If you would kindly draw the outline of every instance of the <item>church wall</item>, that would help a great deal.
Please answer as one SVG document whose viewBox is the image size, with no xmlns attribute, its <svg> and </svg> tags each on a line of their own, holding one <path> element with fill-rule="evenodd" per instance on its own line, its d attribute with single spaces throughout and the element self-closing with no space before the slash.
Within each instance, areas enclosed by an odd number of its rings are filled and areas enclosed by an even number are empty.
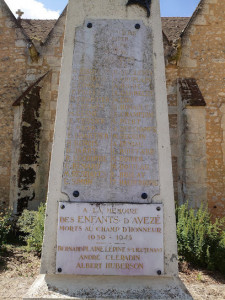
<svg viewBox="0 0 225 300">
<path fill-rule="evenodd" d="M 206 171 L 207 197 L 209 208 L 214 216 L 225 216 L 225 184 L 224 143 L 224 115 L 225 89 L 224 73 L 225 67 L 225 50 L 224 45 L 225 27 L 224 18 L 225 20 L 224 1 L 218 0 L 206 0 L 202 2 L 202 8 L 194 18 L 189 28 L 184 34 L 182 38 L 182 55 L 179 67 L 179 77 L 190 77 L 195 78 L 206 102 L 205 113 L 206 143 Z M 200 145 L 203 142 L 199 140 Z M 199 169 L 199 175 L 201 174 Z"/>
<path fill-rule="evenodd" d="M 225 61 L 224 38 L 225 34 L 224 13 L 224 4 L 218 0 L 204 0 L 202 9 L 193 20 L 191 25 L 182 37 L 182 56 L 178 65 L 167 64 L 166 71 L 170 130 L 175 198 L 180 203 L 186 200 L 190 201 L 194 207 L 200 206 L 200 202 L 208 201 L 211 212 L 216 216 L 221 216 L 225 214 L 225 131 L 225 84 L 224 79 Z M 36 209 L 40 203 L 46 200 L 49 167 L 54 128 L 63 42 L 64 35 L 65 13 L 60 17 L 43 46 L 35 44 L 40 54 L 38 62 L 31 62 L 27 48 L 27 41 L 20 28 L 16 24 L 11 15 L 4 10 L 0 1 L 0 44 L 1 48 L 0 55 L 0 116 L 1 120 L 0 151 L 0 202 L 7 206 L 9 202 L 10 186 L 10 176 L 11 178 L 11 189 L 19 179 L 18 172 L 20 165 L 16 168 L 19 158 L 12 157 L 12 153 L 17 153 L 20 132 L 14 126 L 20 124 L 21 108 L 12 109 L 12 104 L 24 91 L 32 83 L 48 71 L 49 72 L 40 84 L 40 96 L 41 102 L 38 117 L 41 123 L 38 145 L 38 153 L 37 164 L 35 168 L 36 176 L 32 188 L 35 192 L 35 198 L 27 203 L 28 209 Z M 179 96 L 177 92 L 177 78 L 195 78 L 206 102 L 206 108 L 186 108 L 180 112 L 179 103 Z M 18 201 L 18 192 L 11 193 L 11 203 Z M 183 133 L 182 125 L 184 116 L 189 129 Z M 195 171 L 195 183 L 189 180 L 192 176 Z M 196 157 L 189 155 L 187 151 L 197 153 Z M 183 191 L 181 187 L 183 180 L 187 183 Z M 16 132 L 16 143 L 12 142 L 13 138 Z M 16 114 L 15 125 L 13 119 L 16 110 Z M 200 156 L 201 156 L 201 166 L 198 165 Z M 203 149 L 200 155 L 197 149 Z M 185 145 L 186 152 L 181 148 Z M 191 132 L 197 128 L 197 132 Z M 178 144 L 182 139 L 182 145 Z"/>
<path fill-rule="evenodd" d="M 182 204 L 188 202 L 189 207 L 196 209 L 202 205 L 207 205 L 207 180 L 206 176 L 207 172 L 206 165 L 206 145 L 205 141 L 206 137 L 205 118 L 205 106 L 192 106 L 184 105 L 180 99 L 179 116 L 178 139 L 178 172 L 179 176 L 178 183 L 178 193 L 179 203 Z M 178 99 L 180 98 L 178 91 Z"/>
<path fill-rule="evenodd" d="M 1 132 L 0 137 L 0 206 L 6 207 L 9 203 L 11 166 L 12 154 L 12 149 L 14 114 L 12 105 L 16 98 L 20 96 L 21 92 L 26 86 L 25 78 L 27 69 L 26 60 L 27 51 L 26 48 L 26 39 L 19 27 L 15 22 L 15 19 L 5 7 L 4 3 L 0 2 L 0 81 L 0 128 Z"/>
<path fill-rule="evenodd" d="M 20 27 L 19 21 L 16 20 L 3 1 L 0 1 L 0 63 L 0 116 L 1 120 L 0 127 L 1 132 L 0 137 L 0 205 L 14 207 L 14 213 L 18 213 L 22 208 L 36 209 L 40 203 L 46 201 L 48 177 L 48 173 L 53 135 L 59 79 L 65 20 L 65 13 L 60 17 L 44 45 L 40 45 L 39 41 L 33 41 L 36 48 L 40 55 L 37 62 L 32 62 L 27 46 L 29 39 L 23 32 Z M 24 101 L 28 101 L 26 112 L 32 109 L 32 98 L 23 97 L 17 106 L 12 106 L 16 99 L 20 97 L 29 86 L 48 71 L 50 71 L 37 87 L 39 91 L 41 103 L 35 116 L 36 120 L 30 120 L 23 121 Z M 23 161 L 23 153 L 24 147 L 22 139 L 30 121 L 31 123 L 40 122 L 40 126 L 38 135 L 35 139 L 36 156 L 35 163 L 32 159 L 32 153 L 29 153 L 29 145 L 26 145 L 26 152 L 27 162 Z M 27 182 L 27 187 L 22 183 L 27 177 L 23 170 L 29 170 L 35 175 L 32 182 Z M 18 124 L 22 124 L 20 130 L 18 130 Z M 31 142 L 30 150 L 33 144 Z"/>
<path fill-rule="evenodd" d="M 40 140 L 39 157 L 39 166 L 37 174 L 36 183 L 36 194 L 35 201 L 30 202 L 28 208 L 32 209 L 36 209 L 40 202 L 46 201 L 48 181 L 48 177 L 51 154 L 52 145 L 57 102 L 59 81 L 61 62 L 63 44 L 64 34 L 65 19 L 65 15 L 62 15 L 53 30 L 42 49 L 43 66 L 48 66 L 50 71 L 46 78 L 40 93 L 42 99 L 42 103 L 40 111 L 40 117 L 42 121 L 41 136 Z"/>
<path fill-rule="evenodd" d="M 65 15 L 62 15 L 56 24 L 52 32 L 51 32 L 43 46 L 37 48 L 40 53 L 39 63 L 34 63 L 29 60 L 30 70 L 28 70 L 27 79 L 32 79 L 37 78 L 47 72 L 49 72 L 40 84 L 41 87 L 40 92 L 41 103 L 39 113 L 39 118 L 41 123 L 38 156 L 38 165 L 36 169 L 36 176 L 33 188 L 35 192 L 35 198 L 28 202 L 27 209 L 37 209 L 41 202 L 45 202 L 47 195 L 48 177 L 50 161 L 55 119 L 59 80 L 64 35 Z M 33 73 L 30 73 L 31 69 Z"/>
<path fill-rule="evenodd" d="M 167 96 L 168 106 L 170 134 L 171 149 L 172 161 L 173 176 L 175 201 L 178 202 L 178 145 L 177 141 L 178 135 L 178 112 L 177 91 L 177 79 L 178 69 L 176 65 L 167 65 L 166 69 L 167 89 Z"/>
<path fill-rule="evenodd" d="M 205 138 L 206 134 L 205 125 L 205 107 L 194 107 L 188 106 L 183 110 L 183 114 L 185 118 L 184 138 L 185 140 L 183 150 L 184 164 L 183 169 L 184 179 L 185 185 L 184 183 L 183 189 L 185 189 L 185 193 L 184 202 L 188 202 L 189 206 L 195 208 L 199 208 L 203 203 L 203 205 L 207 204 L 207 187 L 206 183 L 207 179 L 206 158 L 206 149 Z"/>
</svg>

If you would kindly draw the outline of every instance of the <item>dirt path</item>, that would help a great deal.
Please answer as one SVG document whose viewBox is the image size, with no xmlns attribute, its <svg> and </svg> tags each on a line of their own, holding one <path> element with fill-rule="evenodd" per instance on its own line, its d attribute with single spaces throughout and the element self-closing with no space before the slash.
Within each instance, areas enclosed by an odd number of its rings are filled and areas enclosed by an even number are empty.
<svg viewBox="0 0 225 300">
<path fill-rule="evenodd" d="M 180 271 L 179 276 L 189 291 L 192 296 L 194 300 L 225 300 L 225 277 L 218 273 L 201 269 L 192 268 L 186 265 L 187 266 L 182 266 Z"/>
<path fill-rule="evenodd" d="M 0 258 L 0 300 L 9 299 L 22 299 L 22 298 L 33 282 L 38 274 L 39 274 L 40 258 L 31 253 L 24 252 L 22 247 L 18 248 L 9 248 L 7 252 L 3 252 Z"/>
<path fill-rule="evenodd" d="M 3 253 L 2 257 L 0 257 L 0 300 L 16 299 L 21 300 L 26 293 L 38 274 L 39 274 L 40 260 L 38 257 L 31 253 L 25 252 L 23 248 L 16 248 L 12 247 L 7 249 L 9 250 Z M 191 294 L 194 300 L 225 300 L 225 278 L 219 274 L 201 269 L 195 269 L 191 268 L 186 265 L 182 265 L 182 271 L 179 275 L 182 280 Z"/>
</svg>

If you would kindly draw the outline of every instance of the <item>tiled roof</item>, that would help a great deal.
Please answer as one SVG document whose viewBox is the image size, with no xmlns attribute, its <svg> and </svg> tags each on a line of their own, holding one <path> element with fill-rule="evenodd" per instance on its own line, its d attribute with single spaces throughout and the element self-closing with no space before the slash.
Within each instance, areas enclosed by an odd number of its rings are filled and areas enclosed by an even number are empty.
<svg viewBox="0 0 225 300">
<path fill-rule="evenodd" d="M 21 24 L 24 29 L 26 33 L 31 39 L 36 38 L 41 40 L 44 42 L 52 28 L 53 28 L 57 20 L 39 20 L 25 19 L 21 19 Z M 178 38 L 182 31 L 186 26 L 188 22 L 191 19 L 188 17 L 162 17 L 162 22 L 163 30 L 169 41 L 170 40 L 174 40 Z"/>
<path fill-rule="evenodd" d="M 28 36 L 32 39 L 34 38 L 39 39 L 44 42 L 52 28 L 53 28 L 57 20 L 39 20 L 25 19 L 21 19 L 21 25 Z"/>
<path fill-rule="evenodd" d="M 162 24 L 163 30 L 167 37 L 171 42 L 171 40 L 173 41 L 179 37 L 181 33 L 184 29 L 188 23 L 188 21 L 191 19 L 188 17 L 162 17 Z"/>
</svg>

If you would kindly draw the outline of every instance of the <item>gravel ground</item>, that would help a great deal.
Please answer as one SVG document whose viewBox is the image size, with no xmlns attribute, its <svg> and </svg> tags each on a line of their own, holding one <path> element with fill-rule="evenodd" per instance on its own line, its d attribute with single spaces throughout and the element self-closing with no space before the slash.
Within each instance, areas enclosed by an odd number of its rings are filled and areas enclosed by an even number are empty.
<svg viewBox="0 0 225 300">
<path fill-rule="evenodd" d="M 40 258 L 31 253 L 27 253 L 22 247 L 7 247 L 7 251 L 4 251 L 0 257 L 0 300 L 16 299 L 21 300 L 39 273 L 40 262 Z M 182 264 L 179 275 L 182 280 L 191 294 L 194 300 L 225 300 L 225 277 L 221 276 L 219 273 L 207 271 L 203 269 L 192 268 L 186 264 Z"/>
<path fill-rule="evenodd" d="M 0 257 L 0 300 L 9 299 L 22 299 L 23 296 L 29 288 L 39 273 L 40 258 L 31 253 L 26 252 L 22 247 L 14 248 L 16 247 L 7 247 L 7 252 L 4 251 Z"/>
<path fill-rule="evenodd" d="M 225 277 L 219 273 L 206 270 L 199 268 L 199 269 L 191 267 L 187 263 L 180 266 L 179 276 L 184 283 L 187 288 L 192 296 L 194 300 L 225 300 Z"/>
</svg>

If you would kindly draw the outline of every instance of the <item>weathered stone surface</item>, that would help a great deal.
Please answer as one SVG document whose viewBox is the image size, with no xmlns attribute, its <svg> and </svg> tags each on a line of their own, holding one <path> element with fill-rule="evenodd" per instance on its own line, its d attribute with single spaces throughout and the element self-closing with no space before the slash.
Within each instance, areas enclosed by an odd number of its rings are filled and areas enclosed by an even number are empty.
<svg viewBox="0 0 225 300">
<path fill-rule="evenodd" d="M 115 299 L 150 299 L 167 300 L 171 299 L 180 300 L 194 300 L 192 298 L 179 278 L 157 277 L 151 277 L 151 281 L 148 277 L 139 277 L 135 276 L 131 277 L 111 276 L 91 276 L 55 275 L 51 276 L 47 275 L 46 276 L 40 275 L 39 276 L 23 299 L 25 300 L 38 299 L 106 299 L 110 300 Z"/>
<path fill-rule="evenodd" d="M 40 93 L 41 104 L 39 112 L 34 115 L 27 113 L 25 117 L 41 123 L 41 133 L 39 137 L 35 135 L 30 143 L 33 150 L 33 142 L 38 140 L 35 149 L 35 154 L 38 158 L 39 162 L 35 165 L 31 162 L 24 163 L 19 160 L 23 156 L 24 140 L 22 137 L 24 130 L 29 131 L 29 128 L 22 122 L 23 110 L 26 105 L 26 111 L 32 109 L 34 102 L 29 100 L 23 107 L 23 101 L 20 102 L 20 107 L 12 107 L 13 103 L 42 75 L 43 75 L 50 69 L 59 74 L 59 68 L 61 60 L 63 41 L 63 34 L 65 19 L 65 15 L 60 17 L 52 32 L 54 39 L 49 38 L 48 42 L 48 46 L 39 46 L 40 58 L 38 63 L 33 63 L 30 61 L 29 54 L 27 47 L 28 42 L 27 38 L 24 34 L 23 28 L 19 27 L 18 23 L 4 1 L 0 1 L 0 34 L 1 38 L 0 65 L 0 117 L 1 121 L 0 136 L 0 209 L 10 206 L 14 208 L 13 213 L 18 214 L 18 199 L 22 198 L 20 208 L 37 209 L 41 202 L 46 200 L 51 148 L 53 133 L 53 127 L 55 116 L 55 108 L 50 108 L 49 104 L 51 101 L 56 103 L 59 82 L 56 84 L 51 83 L 51 77 L 50 73 L 40 85 L 41 88 Z M 36 180 L 25 190 L 21 191 L 18 178 L 20 169 L 25 167 L 25 169 L 33 168 L 36 173 Z M 58 27 L 62 32 L 60 36 L 54 34 Z M 36 34 L 28 36 L 33 39 Z M 46 122 L 45 116 L 50 113 Z M 26 194 L 30 195 L 25 200 Z M 54 57 L 56 61 L 52 61 Z"/>
<path fill-rule="evenodd" d="M 62 191 L 68 194 L 70 200 L 80 202 L 150 202 L 153 196 L 159 193 L 158 157 L 153 76 L 153 61 L 152 36 L 150 27 L 146 27 L 143 22 L 132 20 L 93 20 L 87 19 L 82 27 L 77 28 L 76 32 L 70 97 L 67 127 L 66 145 L 64 162 L 63 185 Z M 74 190 L 79 191 L 79 197 L 73 197 Z M 142 199 L 142 193 L 146 193 L 148 198 Z"/>
<path fill-rule="evenodd" d="M 107 105 L 103 106 L 99 100 L 99 95 L 95 99 L 95 91 L 105 98 L 111 90 L 120 98 L 124 98 L 124 91 L 132 92 L 136 91 L 135 103 L 153 106 L 144 108 L 141 112 L 151 112 L 155 108 L 155 118 L 140 117 L 141 126 L 137 124 L 128 127 L 137 131 L 143 125 L 148 128 L 157 123 L 157 134 L 147 129 L 146 140 L 147 150 L 152 147 L 151 143 L 157 145 L 156 152 L 158 164 L 158 189 L 157 194 L 150 194 L 151 190 L 147 191 L 140 189 L 138 194 L 135 187 L 125 186 L 123 195 L 119 187 L 114 189 L 103 181 L 96 176 L 95 186 L 84 186 L 83 190 L 74 185 L 70 193 L 71 200 L 77 198 L 83 202 L 94 201 L 98 203 L 105 200 L 106 204 L 109 199 L 118 203 L 126 201 L 126 189 L 130 192 L 128 201 L 141 204 L 139 200 L 146 204 L 150 202 L 163 204 L 164 210 L 164 276 L 176 276 L 177 272 L 176 239 L 175 234 L 175 219 L 173 197 L 172 176 L 168 123 L 168 113 L 166 99 L 165 75 L 162 45 L 161 27 L 159 15 L 159 4 L 156 0 L 152 5 L 153 12 L 151 18 L 147 19 L 145 15 L 140 13 L 136 6 L 124 8 L 119 0 L 99 2 L 95 5 L 89 0 L 78 0 L 69 2 L 65 35 L 62 65 L 60 75 L 59 93 L 58 97 L 54 139 L 49 179 L 48 202 L 47 206 L 44 241 L 42 254 L 41 273 L 50 274 L 56 274 L 57 224 L 58 202 L 68 201 L 68 197 L 62 187 L 62 176 L 65 171 L 71 172 L 70 167 L 71 162 L 70 152 L 68 158 L 69 166 L 64 167 L 67 157 L 65 153 L 70 146 L 66 142 L 69 128 L 73 137 L 81 124 L 72 125 L 70 130 L 67 123 L 68 118 L 68 112 L 81 115 L 83 110 L 87 112 L 93 112 L 89 102 L 84 105 L 76 106 L 77 97 L 90 99 L 93 97 L 99 119 L 106 115 L 105 125 L 95 124 L 93 127 L 104 133 L 106 125 L 113 129 L 113 118 L 126 119 L 118 115 L 111 104 L 112 96 L 109 102 L 113 111 L 109 110 Z M 131 87 L 127 89 L 123 87 L 117 89 L 111 78 L 116 78 L 118 85 L 124 83 L 122 79 L 128 77 L 126 70 L 136 72 L 142 70 L 146 71 L 147 75 L 141 77 L 142 82 L 135 85 L 141 84 L 141 90 Z M 117 47 L 112 47 L 113 43 L 110 30 L 114 32 L 113 37 L 119 38 L 116 32 L 118 25 L 121 30 L 122 25 L 129 33 L 125 43 L 120 41 Z M 90 71 L 86 79 L 77 77 L 77 69 L 81 69 L 82 64 Z M 89 155 L 84 153 L 90 149 L 83 146 L 83 151 L 79 156 L 78 162 Z M 74 82 L 80 83 L 79 93 L 70 89 Z M 93 25 L 99 20 L 102 30 L 97 29 L 91 35 L 91 30 L 95 30 Z M 115 157 L 121 157 L 119 145 L 115 144 Z M 80 129 L 78 133 L 85 134 L 88 128 L 84 119 L 84 127 Z M 103 155 L 99 137 L 96 143 L 99 154 Z M 116 179 L 120 179 L 119 168 L 116 159 Z M 105 80 L 104 74 L 114 74 L 114 68 L 117 72 L 117 77 L 108 76 Z M 155 161 L 149 162 L 150 158 L 154 156 L 152 151 L 152 155 L 148 155 L 146 161 L 151 166 Z M 126 44 L 128 48 L 128 55 L 119 53 L 120 50 L 126 49 Z M 79 191 L 79 197 L 71 197 L 72 191 Z M 110 172 L 111 165 L 104 164 L 105 171 Z M 111 158 L 111 143 L 106 150 L 110 149 L 110 161 L 114 160 L 113 154 Z M 74 172 L 80 172 L 80 168 L 73 164 Z M 93 94 L 87 98 L 85 92 L 91 90 Z M 88 135 L 83 140 L 87 143 L 91 141 Z M 150 93 L 142 97 L 138 91 Z M 71 96 L 74 97 L 74 103 L 71 111 Z M 93 160 L 84 159 L 84 166 Z M 140 198 L 145 193 L 149 195 L 148 199 Z M 115 131 L 120 132 L 120 125 L 116 126 Z M 153 169 L 151 175 L 155 176 L 157 172 Z M 145 77 L 150 77 L 150 79 L 147 85 Z M 137 32 L 135 36 L 127 30 Z M 82 51 L 76 51 L 78 47 L 83 47 Z M 141 145 L 137 145 L 137 149 L 143 150 Z M 91 114 L 88 120 L 95 119 Z M 87 197 L 81 197 L 88 191 Z M 75 120 L 84 118 L 76 116 Z M 75 142 L 81 140 L 76 136 Z M 74 53 L 77 57 L 74 64 Z M 128 175 L 133 171 L 130 167 Z M 92 131 L 92 124 L 88 125 Z M 111 195 L 106 194 L 109 189 Z M 110 27 L 106 24 L 115 24 Z M 136 74 L 130 73 L 134 78 Z M 95 37 L 98 44 L 94 43 Z M 107 25 L 107 31 L 103 28 Z M 96 68 L 93 68 L 93 60 Z M 104 85 L 100 84 L 104 79 Z M 89 80 L 92 76 L 94 81 Z M 87 27 L 88 23 L 93 23 Z M 138 35 L 143 30 L 141 36 Z M 98 4 L 101 8 L 99 11 Z"/>
<path fill-rule="evenodd" d="M 162 205 L 154 204 L 133 205 L 127 204 L 89 204 L 65 202 L 59 202 L 59 209 L 57 240 L 56 273 L 61 274 L 100 275 L 117 275 L 134 276 L 147 275 L 158 276 L 163 275 L 164 270 L 163 231 L 163 212 Z"/>
</svg>

